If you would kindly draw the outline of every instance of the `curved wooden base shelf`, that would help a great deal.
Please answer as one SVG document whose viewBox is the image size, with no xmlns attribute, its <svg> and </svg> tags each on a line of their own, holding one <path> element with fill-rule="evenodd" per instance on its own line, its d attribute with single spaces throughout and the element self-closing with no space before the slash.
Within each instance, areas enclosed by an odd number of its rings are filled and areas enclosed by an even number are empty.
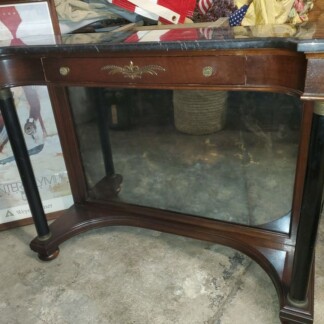
<svg viewBox="0 0 324 324">
<path fill-rule="evenodd" d="M 302 307 L 292 304 L 288 296 L 294 252 L 292 245 L 282 243 L 282 236 L 275 233 L 254 229 L 241 225 L 236 225 L 237 228 L 233 230 L 233 224 L 187 215 L 143 207 L 132 206 L 132 211 L 126 207 L 110 206 L 98 203 L 89 203 L 85 205 L 76 205 L 67 210 L 62 216 L 50 225 L 51 236 L 45 241 L 40 240 L 36 237 L 30 244 L 31 249 L 38 253 L 40 259 L 46 261 L 52 260 L 59 254 L 59 245 L 70 238 L 74 236 L 92 229 L 108 226 L 115 226 L 119 225 L 140 227 L 211 242 L 224 245 L 235 249 L 247 255 L 261 266 L 270 277 L 276 289 L 280 303 L 280 316 L 282 323 L 312 323 L 313 313 L 313 277 L 308 293 L 308 303 Z M 258 232 L 263 234 L 257 236 Z M 273 238 L 277 236 L 277 241 Z"/>
</svg>

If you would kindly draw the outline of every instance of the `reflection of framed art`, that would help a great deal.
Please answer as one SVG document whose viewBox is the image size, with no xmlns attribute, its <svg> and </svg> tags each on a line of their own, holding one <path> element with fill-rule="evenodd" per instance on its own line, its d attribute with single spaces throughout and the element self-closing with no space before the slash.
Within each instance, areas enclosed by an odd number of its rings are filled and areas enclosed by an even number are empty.
<svg viewBox="0 0 324 324">
<path fill-rule="evenodd" d="M 11 40 L 8 44 L 18 45 L 22 42 L 21 38 L 27 38 L 32 36 L 51 35 L 59 34 L 59 26 L 54 4 L 52 0 L 30 1 L 15 0 L 13 1 L 1 1 L 0 8 L 0 41 Z"/>
<path fill-rule="evenodd" d="M 61 148 L 58 136 L 49 95 L 46 86 L 25 86 L 12 89 L 16 107 L 32 164 L 34 168 L 39 189 L 45 211 L 50 218 L 54 218 L 58 211 L 68 207 L 73 203 Z M 15 1 L 2 1 L 0 5 L 0 42 L 4 43 L 9 46 L 17 46 L 32 43 L 41 35 L 53 35 L 54 42 L 54 35 L 60 32 L 54 5 L 52 1 L 25 1 L 17 0 Z M 32 222 L 31 215 L 24 191 L 8 139 L 5 127 L 0 114 L 0 230 Z"/>
</svg>

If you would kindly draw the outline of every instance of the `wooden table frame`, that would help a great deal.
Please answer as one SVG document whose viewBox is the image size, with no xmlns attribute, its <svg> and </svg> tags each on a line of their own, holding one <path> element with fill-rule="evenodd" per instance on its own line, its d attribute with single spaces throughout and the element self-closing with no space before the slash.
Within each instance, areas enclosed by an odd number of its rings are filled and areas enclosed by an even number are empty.
<svg viewBox="0 0 324 324">
<path fill-rule="evenodd" d="M 294 49 L 264 47 L 259 49 L 247 48 L 197 48 L 156 48 L 152 50 L 133 44 L 134 52 L 121 47 L 101 47 L 95 44 L 90 46 L 65 46 L 55 45 L 27 47 L 28 57 L 23 53 L 23 49 L 8 48 L 0 55 L 0 107 L 31 210 L 38 235 L 31 243 L 31 249 L 37 252 L 41 260 L 51 260 L 58 256 L 60 244 L 73 236 L 90 229 L 113 225 L 126 225 L 147 228 L 226 245 L 245 253 L 260 265 L 272 279 L 280 300 L 280 318 L 283 323 L 313 323 L 313 312 L 314 248 L 321 209 L 324 180 L 324 54 L 298 52 Z M 67 86 L 88 86 L 121 88 L 244 90 L 280 92 L 296 95 L 304 101 L 303 110 L 290 227 L 282 227 L 280 220 L 258 228 L 145 207 L 125 205 L 113 201 L 102 203 L 89 196 L 72 114 L 66 89 Z M 29 84 L 48 85 L 75 204 L 58 219 L 48 226 L 27 151 L 14 107 L 10 87 Z M 106 183 L 110 184 L 111 192 L 118 192 L 120 178 L 115 174 L 110 149 L 106 155 Z M 137 71 L 146 71 L 148 66 L 159 66 L 154 73 L 142 73 L 140 77 L 130 77 L 127 73 Z M 110 66 L 119 66 L 119 72 L 112 75 Z M 213 73 L 206 73 L 206 67 Z"/>
</svg>

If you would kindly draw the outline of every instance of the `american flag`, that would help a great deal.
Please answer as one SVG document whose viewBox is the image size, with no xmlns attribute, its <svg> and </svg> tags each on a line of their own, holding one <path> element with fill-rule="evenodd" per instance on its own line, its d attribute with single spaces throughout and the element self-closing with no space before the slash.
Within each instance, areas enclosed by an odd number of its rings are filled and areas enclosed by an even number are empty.
<svg viewBox="0 0 324 324">
<path fill-rule="evenodd" d="M 215 0 L 200 0 L 198 3 L 198 10 L 199 10 L 201 14 L 205 15 L 212 5 L 214 1 Z"/>
<path fill-rule="evenodd" d="M 140 15 L 156 21 L 160 21 L 164 23 L 172 23 L 176 24 L 185 22 L 186 17 L 192 17 L 194 10 L 196 6 L 196 0 L 108 0 L 108 2 L 132 12 L 134 12 Z"/>
<path fill-rule="evenodd" d="M 250 0 L 249 4 L 244 5 L 239 9 L 233 12 L 229 17 L 229 22 L 230 26 L 237 26 L 241 25 L 242 20 L 243 20 L 250 5 L 251 1 Z M 199 10 L 201 14 L 205 15 L 211 7 L 216 0 L 200 0 L 198 3 L 198 10 Z"/>
<path fill-rule="evenodd" d="M 241 8 L 235 11 L 231 14 L 229 18 L 229 22 L 230 26 L 240 26 L 244 18 L 249 7 L 249 5 L 243 5 Z"/>
</svg>

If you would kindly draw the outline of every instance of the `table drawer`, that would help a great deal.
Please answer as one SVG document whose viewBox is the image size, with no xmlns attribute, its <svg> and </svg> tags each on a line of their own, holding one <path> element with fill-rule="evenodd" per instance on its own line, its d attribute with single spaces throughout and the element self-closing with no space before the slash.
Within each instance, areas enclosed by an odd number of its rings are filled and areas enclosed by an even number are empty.
<svg viewBox="0 0 324 324">
<path fill-rule="evenodd" d="M 53 82 L 79 84 L 85 83 L 122 84 L 136 83 L 137 84 L 178 84 L 242 85 L 245 83 L 245 60 L 244 56 L 225 55 L 220 56 L 186 57 L 155 57 L 133 58 L 64 58 L 60 59 L 54 58 L 44 58 L 43 62 L 46 78 L 49 82 Z"/>
</svg>

